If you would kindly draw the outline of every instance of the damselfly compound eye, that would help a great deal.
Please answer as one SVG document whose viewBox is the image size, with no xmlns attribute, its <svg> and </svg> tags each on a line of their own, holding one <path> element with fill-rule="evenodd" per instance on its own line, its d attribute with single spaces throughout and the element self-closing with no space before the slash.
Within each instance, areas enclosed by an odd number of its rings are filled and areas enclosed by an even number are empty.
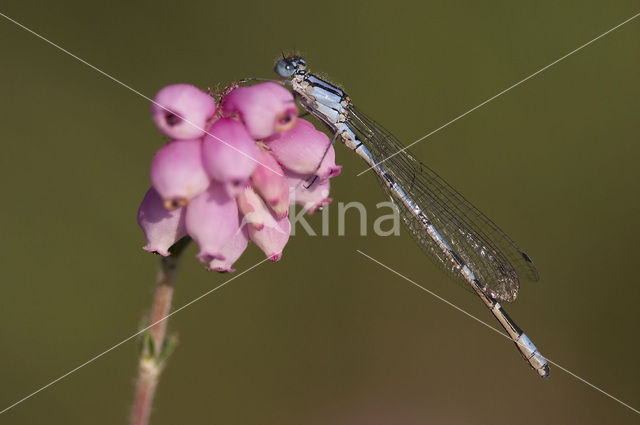
<svg viewBox="0 0 640 425">
<path fill-rule="evenodd" d="M 278 61 L 275 67 L 275 70 L 278 75 L 282 78 L 288 78 L 292 76 L 294 74 L 295 70 L 295 66 L 293 66 L 293 64 L 286 60 L 283 59 Z"/>
</svg>

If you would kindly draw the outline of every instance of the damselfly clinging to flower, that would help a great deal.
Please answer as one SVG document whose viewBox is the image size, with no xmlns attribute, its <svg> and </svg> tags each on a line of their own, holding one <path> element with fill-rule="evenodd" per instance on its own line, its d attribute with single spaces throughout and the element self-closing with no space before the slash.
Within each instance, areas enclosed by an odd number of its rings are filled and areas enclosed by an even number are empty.
<svg viewBox="0 0 640 425">
<path fill-rule="evenodd" d="M 505 312 L 497 301 L 513 301 L 517 296 L 520 278 L 539 280 L 538 272 L 530 257 L 490 220 L 432 170 L 417 159 L 399 143 L 393 135 L 355 108 L 350 99 L 340 88 L 308 72 L 305 60 L 291 55 L 276 62 L 275 71 L 293 90 L 304 109 L 324 123 L 334 133 L 334 139 L 340 137 L 346 146 L 362 157 L 378 176 L 383 187 L 397 205 L 406 227 L 422 249 L 436 259 L 450 274 L 460 279 L 479 296 L 505 329 L 527 361 L 543 378 L 549 375 L 548 363 L 531 341 Z"/>
</svg>

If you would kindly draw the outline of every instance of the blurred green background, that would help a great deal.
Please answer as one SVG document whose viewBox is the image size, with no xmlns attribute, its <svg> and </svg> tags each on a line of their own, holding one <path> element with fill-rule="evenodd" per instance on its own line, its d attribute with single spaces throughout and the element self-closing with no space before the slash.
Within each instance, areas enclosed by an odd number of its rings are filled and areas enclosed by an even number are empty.
<svg viewBox="0 0 640 425">
<path fill-rule="evenodd" d="M 377 237 L 371 232 L 376 203 L 385 200 L 372 174 L 356 177 L 365 165 L 341 145 L 336 152 L 344 173 L 331 182 L 334 202 L 361 201 L 370 208 L 369 236 L 358 236 L 358 214 L 350 213 L 345 237 L 339 237 L 335 220 L 329 237 L 310 237 L 298 231 L 278 264 L 264 264 L 171 318 L 170 327 L 181 339 L 160 383 L 151 424 L 294 424 L 639 423 L 636 414 L 553 366 L 550 380 L 542 381 L 528 368 L 510 342 L 356 253 L 358 248 L 496 327 L 493 317 L 474 296 L 463 291 L 426 258 L 403 230 L 401 237 Z M 187 82 L 206 87 L 247 76 L 272 77 L 272 63 L 281 50 L 301 49 L 313 69 L 344 86 L 359 107 L 407 142 L 417 139 L 640 11 L 638 1 L 598 2 L 370 2 L 365 5 L 348 2 L 44 2 L 4 0 L 1 11 L 148 96 L 169 83 Z M 543 277 L 538 284 L 524 283 L 518 301 L 506 308 L 547 357 L 633 406 L 640 407 L 638 244 L 640 99 L 640 20 L 633 21 L 415 146 L 413 150 L 521 244 L 534 259 Z M 0 165 L 4 208 L 0 209 L 0 338 L 0 410 L 137 331 L 149 309 L 158 259 L 140 249 L 144 242 L 134 216 L 149 182 L 148 165 L 163 139 L 151 123 L 148 102 L 7 21 L 0 18 L 2 150 Z M 132 340 L 0 416 L 0 424 L 127 423 L 139 346 Z M 230 278 L 202 270 L 191 246 L 180 271 L 174 305 L 181 305 Z M 240 272 L 264 258 L 255 246 L 236 265 Z M 311 223 L 319 231 L 322 217 L 314 216 Z"/>
</svg>

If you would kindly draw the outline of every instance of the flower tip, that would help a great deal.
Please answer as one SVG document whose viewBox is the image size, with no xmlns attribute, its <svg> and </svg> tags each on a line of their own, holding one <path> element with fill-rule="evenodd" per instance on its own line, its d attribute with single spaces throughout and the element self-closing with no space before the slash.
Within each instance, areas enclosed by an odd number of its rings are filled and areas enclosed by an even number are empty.
<svg viewBox="0 0 640 425">
<path fill-rule="evenodd" d="M 268 200 L 269 205 L 273 207 L 277 206 L 280 201 L 280 198 L 278 197 L 274 197 L 269 199 Z"/>
<path fill-rule="evenodd" d="M 331 178 L 335 177 L 341 174 L 342 165 L 333 165 L 326 168 L 322 166 L 318 172 L 319 183 L 322 184 L 326 182 Z"/>
<path fill-rule="evenodd" d="M 221 254 L 216 252 L 202 252 L 202 251 L 195 256 L 203 263 L 210 263 L 216 260 L 224 261 L 225 257 Z"/>
<path fill-rule="evenodd" d="M 290 108 L 284 111 L 283 111 L 277 115 L 276 120 L 276 124 L 275 129 L 276 127 L 277 132 L 281 133 L 286 131 L 292 128 L 296 125 L 297 119 L 297 109 L 293 108 Z"/>
<path fill-rule="evenodd" d="M 277 252 L 279 253 L 275 253 L 268 256 L 269 259 L 274 262 L 278 262 L 281 258 L 282 256 L 282 252 Z"/>
<path fill-rule="evenodd" d="M 228 267 L 217 266 L 215 267 L 211 267 L 207 270 L 211 271 L 215 271 L 219 273 L 234 273 L 235 271 L 235 269 Z"/>
<path fill-rule="evenodd" d="M 175 198 L 167 198 L 163 200 L 163 205 L 166 210 L 171 211 L 187 205 L 189 201 L 185 198 L 181 197 L 177 197 Z"/>
<path fill-rule="evenodd" d="M 225 182 L 224 187 L 225 191 L 230 198 L 235 198 L 241 194 L 250 184 L 249 180 L 232 180 L 234 181 Z"/>
<path fill-rule="evenodd" d="M 322 210 L 324 206 L 328 205 L 334 200 L 331 198 L 325 198 L 325 199 L 315 204 L 308 208 L 306 212 L 309 216 L 318 210 Z"/>
<path fill-rule="evenodd" d="M 330 178 L 340 175 L 342 167 L 341 165 L 336 165 L 330 169 L 327 177 Z"/>
<path fill-rule="evenodd" d="M 158 254 L 164 257 L 170 256 L 170 252 L 167 250 L 156 248 L 149 244 L 144 246 L 143 245 L 142 249 L 147 252 L 154 253 Z"/>
<path fill-rule="evenodd" d="M 256 222 L 254 223 L 250 223 L 251 226 L 257 230 L 261 230 L 265 228 L 264 222 Z"/>
</svg>

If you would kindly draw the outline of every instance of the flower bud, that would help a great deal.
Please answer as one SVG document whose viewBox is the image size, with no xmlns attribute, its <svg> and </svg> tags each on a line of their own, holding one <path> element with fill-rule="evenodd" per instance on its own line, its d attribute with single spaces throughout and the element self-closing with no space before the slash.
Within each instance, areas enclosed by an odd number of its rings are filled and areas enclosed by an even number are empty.
<svg viewBox="0 0 640 425">
<path fill-rule="evenodd" d="M 169 211 L 164 208 L 163 202 L 155 189 L 152 186 L 146 193 L 140 206 L 138 212 L 138 223 L 144 233 L 147 243 L 143 248 L 147 252 L 155 252 L 163 256 L 170 256 L 169 248 L 176 242 L 187 234 L 185 224 L 185 212 L 184 208 L 180 208 Z"/>
<path fill-rule="evenodd" d="M 288 131 L 276 134 L 266 139 L 264 144 L 269 148 L 271 153 L 284 168 L 302 175 L 315 174 L 322 180 L 336 176 L 340 173 L 342 167 L 335 164 L 335 150 L 326 134 L 317 130 L 310 122 L 299 118 L 297 124 Z"/>
<path fill-rule="evenodd" d="M 263 228 L 259 230 L 252 226 L 248 227 L 249 238 L 264 252 L 269 259 L 275 262 L 281 258 L 283 250 L 289 238 L 291 230 L 291 224 L 288 218 L 286 217 L 275 220 L 275 223 L 271 222 L 267 223 Z"/>
<path fill-rule="evenodd" d="M 251 182 L 255 190 L 276 213 L 280 217 L 286 216 L 289 202 L 288 197 L 289 196 L 288 187 L 284 176 L 284 172 L 275 159 L 266 151 L 260 150 L 259 163 L 251 177 Z"/>
<path fill-rule="evenodd" d="M 236 196 L 248 183 L 251 175 L 258 164 L 259 158 L 259 148 L 241 123 L 231 118 L 223 118 L 216 121 L 211 127 L 203 142 L 203 163 L 205 169 L 210 176 L 219 182 L 227 184 L 230 196 Z"/>
<path fill-rule="evenodd" d="M 266 138 L 276 133 L 285 131 L 294 126 L 297 118 L 297 108 L 292 94 L 284 87 L 276 83 L 268 82 L 255 85 L 236 88 L 226 95 L 222 102 L 222 108 L 224 116 L 238 115 L 246 127 L 250 135 L 257 140 Z"/>
<path fill-rule="evenodd" d="M 262 229 L 269 220 L 273 220 L 271 213 L 261 197 L 250 187 L 246 187 L 236 198 L 237 205 L 242 217 L 241 220 L 241 228 L 245 224 L 249 224 L 258 229 Z"/>
<path fill-rule="evenodd" d="M 285 177 L 290 190 L 290 204 L 294 204 L 302 205 L 308 214 L 311 214 L 320 208 L 331 203 L 333 199 L 328 197 L 330 188 L 329 179 L 322 181 L 314 176 L 304 176 L 287 171 L 285 171 Z"/>
<path fill-rule="evenodd" d="M 248 233 L 247 226 L 243 226 L 238 229 L 229 242 L 223 247 L 221 252 L 225 259 L 221 260 L 217 258 L 213 259 L 210 264 L 210 269 L 220 272 L 226 272 L 231 273 L 235 271 L 232 267 L 233 263 L 239 259 L 247 247 L 248 243 Z"/>
<path fill-rule="evenodd" d="M 204 263 L 211 263 L 213 259 L 225 260 L 223 249 L 239 228 L 238 210 L 235 201 L 230 198 L 221 184 L 212 182 L 208 189 L 193 199 L 186 210 L 186 230 L 200 248 L 198 259 Z"/>
<path fill-rule="evenodd" d="M 191 199 L 204 191 L 208 186 L 210 180 L 202 165 L 201 140 L 181 140 L 172 142 L 165 145 L 154 156 L 151 166 L 151 183 L 163 200 L 166 209 L 174 209 L 188 204 Z"/>
<path fill-rule="evenodd" d="M 153 119 L 157 126 L 164 134 L 173 139 L 181 140 L 199 138 L 204 134 L 208 121 L 213 118 L 216 111 L 216 104 L 212 97 L 194 86 L 187 84 L 174 84 L 161 89 L 156 96 L 152 105 L 152 113 Z"/>
</svg>

